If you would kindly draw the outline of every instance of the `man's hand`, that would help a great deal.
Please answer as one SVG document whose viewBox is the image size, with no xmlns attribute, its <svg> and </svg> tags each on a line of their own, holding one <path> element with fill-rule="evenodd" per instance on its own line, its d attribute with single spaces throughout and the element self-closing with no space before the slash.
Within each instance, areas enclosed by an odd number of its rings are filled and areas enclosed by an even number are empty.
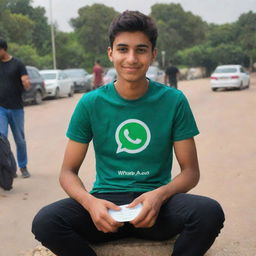
<svg viewBox="0 0 256 256">
<path fill-rule="evenodd" d="M 153 226 L 154 225 L 159 213 L 161 207 L 163 203 L 163 199 L 162 194 L 158 191 L 160 190 L 152 190 L 154 191 L 147 192 L 136 198 L 128 207 L 130 208 L 134 207 L 140 203 L 142 203 L 143 207 L 140 213 L 135 219 L 130 222 L 132 224 L 137 228 L 148 228 Z"/>
<path fill-rule="evenodd" d="M 108 209 L 118 210 L 122 209 L 121 208 L 113 203 L 106 200 L 99 199 L 94 197 L 94 198 L 90 200 L 90 205 L 87 209 L 97 229 L 105 233 L 113 232 L 117 232 L 118 228 L 124 225 L 123 223 L 115 221 L 108 213 Z"/>
<path fill-rule="evenodd" d="M 30 83 L 29 76 L 28 75 L 25 75 L 21 76 L 21 79 L 23 86 L 24 89 L 27 90 L 30 88 Z"/>
</svg>

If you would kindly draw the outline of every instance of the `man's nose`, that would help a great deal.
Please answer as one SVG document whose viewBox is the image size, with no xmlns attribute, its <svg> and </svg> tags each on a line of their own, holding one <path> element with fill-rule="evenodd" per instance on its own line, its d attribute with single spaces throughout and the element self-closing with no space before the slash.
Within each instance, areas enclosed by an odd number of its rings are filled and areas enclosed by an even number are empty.
<svg viewBox="0 0 256 256">
<path fill-rule="evenodd" d="M 138 59 L 135 51 L 134 50 L 130 50 L 128 53 L 127 60 L 129 63 L 137 63 L 138 61 Z"/>
</svg>

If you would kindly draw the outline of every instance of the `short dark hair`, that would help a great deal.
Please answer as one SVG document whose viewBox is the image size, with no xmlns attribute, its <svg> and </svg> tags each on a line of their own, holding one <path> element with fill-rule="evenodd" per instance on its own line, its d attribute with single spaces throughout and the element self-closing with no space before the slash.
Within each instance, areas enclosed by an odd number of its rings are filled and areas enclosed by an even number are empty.
<svg viewBox="0 0 256 256">
<path fill-rule="evenodd" d="M 4 40 L 0 38 L 0 49 L 2 49 L 7 50 L 8 48 L 7 42 Z"/>
<path fill-rule="evenodd" d="M 109 30 L 109 39 L 111 48 L 113 47 L 113 43 L 118 33 L 123 32 L 133 32 L 140 31 L 144 33 L 148 38 L 152 45 L 152 50 L 155 48 L 158 34 L 157 29 L 155 23 L 151 17 L 147 16 L 142 13 L 138 11 L 129 11 L 127 10 L 119 15 L 114 19 L 110 25 Z"/>
</svg>

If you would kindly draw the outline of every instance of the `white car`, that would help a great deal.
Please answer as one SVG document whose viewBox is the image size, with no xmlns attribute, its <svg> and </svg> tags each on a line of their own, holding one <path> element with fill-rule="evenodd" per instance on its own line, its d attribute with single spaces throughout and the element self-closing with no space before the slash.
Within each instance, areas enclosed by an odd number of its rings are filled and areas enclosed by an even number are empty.
<svg viewBox="0 0 256 256">
<path fill-rule="evenodd" d="M 45 81 L 46 96 L 51 97 L 60 98 L 58 97 L 67 96 L 72 97 L 74 93 L 74 86 L 73 81 L 69 78 L 67 74 L 61 70 L 41 70 L 40 73 L 41 75 Z"/>
<path fill-rule="evenodd" d="M 149 66 L 148 70 L 146 74 L 146 77 L 157 82 L 163 83 L 164 79 L 164 72 L 159 69 L 158 67 L 154 66 Z"/>
<path fill-rule="evenodd" d="M 103 84 L 107 84 L 115 80 L 116 80 L 117 76 L 117 72 L 116 72 L 115 68 L 110 68 L 110 70 L 109 68 L 103 77 Z"/>
<path fill-rule="evenodd" d="M 241 65 L 221 65 L 223 66 L 218 66 L 212 74 L 211 77 L 211 88 L 214 92 L 215 91 L 219 88 L 239 88 L 237 89 L 249 88 L 250 82 L 250 78 L 249 73 L 247 73 Z"/>
</svg>

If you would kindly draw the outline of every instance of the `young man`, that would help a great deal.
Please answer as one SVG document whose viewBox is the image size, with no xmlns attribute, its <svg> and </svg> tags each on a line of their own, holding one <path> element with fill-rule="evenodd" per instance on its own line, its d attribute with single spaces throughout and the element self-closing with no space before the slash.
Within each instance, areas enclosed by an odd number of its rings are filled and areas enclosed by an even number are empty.
<svg viewBox="0 0 256 256">
<path fill-rule="evenodd" d="M 172 64 L 172 61 L 170 61 L 168 66 L 165 72 L 165 84 L 169 84 L 172 88 L 173 87 L 177 89 L 178 88 L 177 86 L 177 82 L 179 73 L 179 69 Z"/>
<path fill-rule="evenodd" d="M 103 69 L 101 65 L 100 64 L 100 60 L 97 60 L 95 63 L 94 67 L 93 68 L 93 72 L 94 80 L 93 78 L 94 84 L 94 89 L 96 89 L 101 86 L 103 85 Z"/>
<path fill-rule="evenodd" d="M 118 74 L 117 80 L 83 96 L 76 108 L 71 120 L 67 133 L 69 139 L 60 176 L 60 183 L 70 197 L 47 206 L 38 213 L 33 222 L 32 230 L 36 238 L 52 251 L 59 256 L 96 256 L 95 252 L 90 248 L 89 243 L 108 241 L 129 236 L 155 240 L 164 240 L 179 234 L 174 247 L 173 256 L 199 256 L 204 254 L 212 244 L 223 226 L 224 214 L 219 204 L 208 197 L 185 194 L 199 182 L 199 170 L 195 145 L 193 137 L 199 133 L 187 101 L 182 92 L 147 79 L 145 75 L 149 66 L 156 56 L 156 48 L 157 31 L 152 19 L 138 12 L 126 11 L 117 17 L 112 23 L 109 30 L 110 46 L 108 50 L 109 59 L 113 62 Z M 86 189 L 78 176 L 79 169 L 86 155 L 89 144 L 92 138 L 96 155 L 96 180 L 90 194 Z M 110 209 L 118 211 L 120 205 L 128 204 L 131 209 L 140 203 L 144 206 L 136 218 L 128 222 L 119 222 L 114 220 L 109 213 Z M 171 180 L 172 152 L 173 146 L 181 169 L 179 175 Z"/>
<path fill-rule="evenodd" d="M 16 145 L 17 151 L 17 155 L 18 165 L 22 174 L 22 178 L 26 178 L 31 177 L 27 169 L 27 156 L 26 143 L 24 133 L 24 113 L 22 101 L 22 92 L 30 87 L 30 83 L 25 66 L 21 61 L 9 55 L 7 51 L 8 47 L 6 41 L 0 38 L 0 132 L 7 137 L 8 133 L 8 125 L 10 125 Z"/>
</svg>

